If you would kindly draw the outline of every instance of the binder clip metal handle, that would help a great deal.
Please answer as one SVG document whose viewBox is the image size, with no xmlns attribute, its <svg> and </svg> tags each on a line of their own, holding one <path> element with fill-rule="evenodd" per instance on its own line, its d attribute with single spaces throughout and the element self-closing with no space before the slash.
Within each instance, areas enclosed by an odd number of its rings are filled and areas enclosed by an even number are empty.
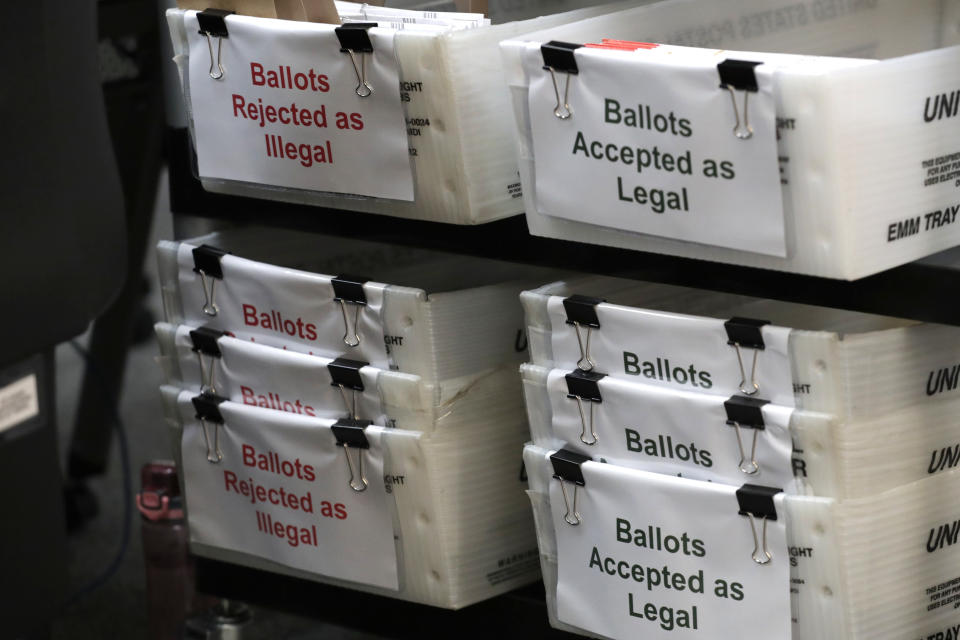
<svg viewBox="0 0 960 640">
<path fill-rule="evenodd" d="M 567 317 L 566 323 L 574 326 L 580 352 L 580 357 L 576 363 L 579 370 L 586 372 L 592 371 L 596 367 L 596 363 L 592 360 L 590 352 L 590 342 L 593 330 L 600 328 L 596 307 L 605 300 L 602 299 L 579 295 L 573 295 L 563 300 L 563 304 Z M 584 341 L 581 329 L 586 328 L 586 337 Z"/>
<path fill-rule="evenodd" d="M 339 384 L 337 386 L 340 392 L 344 406 L 349 418 L 354 419 L 358 419 L 357 404 L 357 392 L 354 390 L 350 390 L 350 394 L 348 398 L 346 386 Z"/>
<path fill-rule="evenodd" d="M 223 455 L 219 445 L 219 424 L 213 422 L 213 429 L 214 433 L 213 440 L 213 447 L 211 444 L 208 432 L 208 425 L 206 420 L 201 419 L 201 426 L 207 452 L 206 457 L 208 462 L 216 464 L 220 463 L 223 459 Z"/>
<path fill-rule="evenodd" d="M 741 140 L 747 140 L 753 136 L 754 131 L 749 122 L 749 113 L 748 102 L 750 93 L 758 93 L 758 85 L 754 68 L 762 63 L 758 62 L 732 59 L 727 59 L 717 65 L 718 72 L 720 77 L 720 88 L 729 91 L 735 117 L 734 136 Z M 744 92 L 742 112 L 738 108 L 736 97 L 736 90 Z"/>
<path fill-rule="evenodd" d="M 341 52 L 349 55 L 358 83 L 355 89 L 355 94 L 363 99 L 373 94 L 373 88 L 368 81 L 366 75 L 366 59 L 368 54 L 372 54 L 374 50 L 368 31 L 371 27 L 376 27 L 377 23 L 349 23 L 336 28 L 335 32 L 341 45 Z M 357 57 L 358 53 L 360 61 L 358 65 Z"/>
<path fill-rule="evenodd" d="M 754 542 L 754 548 L 751 555 L 754 562 L 761 565 L 765 565 L 771 562 L 773 557 L 767 546 L 767 529 L 768 517 L 762 517 L 762 534 L 758 535 L 755 519 L 753 515 L 748 513 L 746 516 L 748 517 Z"/>
<path fill-rule="evenodd" d="M 201 311 L 206 315 L 214 318 L 220 312 L 215 300 L 217 280 L 224 278 L 220 260 L 227 252 L 208 245 L 203 245 L 193 249 L 194 272 L 199 274 L 205 301 Z"/>
<path fill-rule="evenodd" d="M 342 340 L 348 347 L 356 347 L 360 345 L 361 339 L 359 335 L 359 320 L 361 309 L 367 305 L 367 301 L 363 286 L 368 280 L 349 276 L 338 276 L 331 281 L 334 291 L 334 299 L 340 306 L 344 324 L 344 334 Z M 346 304 L 354 305 L 355 309 L 353 317 L 352 328 L 348 316 Z"/>
<path fill-rule="evenodd" d="M 605 374 L 590 372 L 585 372 L 578 369 L 565 376 L 568 391 L 567 398 L 576 401 L 581 421 L 582 430 L 579 438 L 582 443 L 589 446 L 595 446 L 600 439 L 595 429 L 594 410 L 596 404 L 602 403 L 602 397 L 598 383 L 604 378 Z M 585 413 L 583 403 L 588 402 L 589 408 Z M 591 439 L 587 439 L 588 429 Z M 588 421 L 587 417 L 586 412 L 590 413 Z"/>
<path fill-rule="evenodd" d="M 571 526 L 579 526 L 583 520 L 577 508 L 578 492 L 579 487 L 585 486 L 585 482 L 581 467 L 584 462 L 591 461 L 592 459 L 567 449 L 562 449 L 549 456 L 554 470 L 553 478 L 559 480 L 566 511 L 563 517 L 564 521 Z M 568 482 L 573 485 L 573 496 L 571 501 L 565 486 Z"/>
<path fill-rule="evenodd" d="M 218 406 L 223 403 L 226 399 L 210 393 L 202 393 L 191 400 L 196 412 L 196 418 L 200 421 L 201 429 L 205 444 L 207 461 L 214 464 L 220 463 L 224 458 L 219 444 L 219 428 L 225 422 Z M 209 433 L 209 429 L 212 424 L 213 430 L 212 443 Z"/>
<path fill-rule="evenodd" d="M 578 511 L 577 507 L 578 489 L 578 485 L 573 484 L 573 494 L 572 507 L 567 493 L 565 480 L 560 479 L 560 485 L 565 505 L 566 511 L 564 517 L 564 521 L 571 526 L 579 526 L 582 522 L 582 517 Z"/>
<path fill-rule="evenodd" d="M 368 486 L 368 481 L 364 474 L 363 467 L 363 449 L 357 449 L 357 462 L 355 468 L 350 452 L 350 445 L 345 443 L 341 445 L 344 450 L 350 476 L 349 481 L 349 485 L 352 490 L 356 492 L 362 492 L 366 490 Z"/>
<path fill-rule="evenodd" d="M 338 388 L 349 418 L 355 420 L 359 418 L 357 409 L 358 403 L 358 395 L 364 391 L 363 379 L 359 371 L 369 363 L 342 358 L 338 358 L 327 365 L 332 380 L 331 385 Z"/>
<path fill-rule="evenodd" d="M 732 318 L 724 323 L 728 339 L 727 344 L 735 349 L 741 376 L 741 380 L 738 385 L 740 392 L 751 397 L 760 391 L 760 385 L 757 378 L 757 368 L 759 352 L 765 349 L 765 344 L 762 334 L 762 327 L 768 325 L 769 321 L 744 318 Z M 753 358 L 748 384 L 748 378 L 742 355 L 742 348 L 748 348 L 753 350 Z"/>
<path fill-rule="evenodd" d="M 215 381 L 216 370 L 215 361 L 223 356 L 217 341 L 226 333 L 207 327 L 190 330 L 190 337 L 193 345 L 192 350 L 197 354 L 199 365 L 201 389 L 201 393 L 216 394 Z"/>
<path fill-rule="evenodd" d="M 760 386 L 756 376 L 759 350 L 753 350 L 753 359 L 751 367 L 750 380 L 750 386 L 747 388 L 747 377 L 741 351 L 741 345 L 738 343 L 733 343 L 736 353 L 741 374 L 741 379 L 738 385 L 739 391 L 747 395 L 754 395 L 759 392 Z"/>
<path fill-rule="evenodd" d="M 222 62 L 222 45 L 223 39 L 229 37 L 225 19 L 228 15 L 235 14 L 233 10 L 208 9 L 196 13 L 200 29 L 200 33 L 206 37 L 210 59 L 210 64 L 208 72 L 210 77 L 215 80 L 219 80 L 223 78 L 225 72 Z M 214 56 L 212 38 L 217 38 L 217 48 L 216 59 Z M 213 71 L 216 66 L 217 72 Z"/>
<path fill-rule="evenodd" d="M 553 111 L 555 117 L 564 120 L 571 118 L 573 114 L 569 102 L 570 74 L 567 74 L 566 80 L 564 86 L 563 98 L 561 103 L 560 93 L 555 70 L 551 67 L 547 67 L 550 73 L 556 97 L 556 104 Z"/>
<path fill-rule="evenodd" d="M 769 401 L 750 397 L 734 396 L 724 402 L 724 406 L 727 417 L 727 424 L 734 427 L 740 455 L 738 467 L 741 472 L 748 475 L 755 475 L 760 470 L 756 455 L 759 432 L 765 429 L 765 424 L 762 409 Z M 753 430 L 752 442 L 749 457 L 745 450 L 742 435 L 742 428 L 749 428 Z"/>
<path fill-rule="evenodd" d="M 373 89 L 367 80 L 366 75 L 366 56 L 360 53 L 360 61 L 359 68 L 356 58 L 356 53 L 352 50 L 347 50 L 358 81 L 355 91 L 356 95 L 362 98 L 368 97 L 373 94 Z"/>
<path fill-rule="evenodd" d="M 759 466 L 756 455 L 757 445 L 759 433 L 760 429 L 753 429 L 753 433 L 751 449 L 749 456 L 749 463 L 745 465 L 747 459 L 742 440 L 740 423 L 734 422 L 733 424 L 735 431 L 740 457 L 738 467 L 741 472 L 747 475 L 754 475 L 759 472 Z"/>
<path fill-rule="evenodd" d="M 584 343 L 581 333 L 581 323 L 574 322 L 574 326 L 580 352 L 580 357 L 577 361 L 577 367 L 582 371 L 591 371 L 596 367 L 596 363 L 592 359 L 590 353 L 590 343 L 592 335 L 592 327 L 586 327 L 586 339 Z"/>
<path fill-rule="evenodd" d="M 777 521 L 777 516 L 774 497 L 783 491 L 779 488 L 748 484 L 744 484 L 736 492 L 739 508 L 739 515 L 746 516 L 750 525 L 754 546 L 751 557 L 754 562 L 761 565 L 766 565 L 772 562 L 773 556 L 768 547 L 767 530 L 769 521 Z M 757 517 L 762 520 L 759 533 L 756 521 Z"/>
<path fill-rule="evenodd" d="M 362 305 L 355 303 L 348 303 L 342 299 L 338 299 L 342 314 L 345 330 L 342 340 L 348 347 L 358 347 L 361 341 L 358 330 L 359 316 Z M 348 317 L 346 308 L 346 304 L 352 304 L 355 308 L 352 325 L 352 330 Z"/>
<path fill-rule="evenodd" d="M 216 61 L 217 73 L 214 72 L 214 57 L 212 40 L 209 32 L 204 32 L 207 41 L 210 60 L 210 65 L 208 71 L 209 76 L 214 80 L 218 80 L 222 79 L 225 73 L 222 63 L 222 37 L 217 37 L 217 48 Z"/>
<path fill-rule="evenodd" d="M 201 388 L 200 389 L 201 393 L 207 392 L 212 393 L 216 393 L 215 380 L 215 374 L 216 370 L 213 357 L 209 357 L 210 361 L 208 365 L 204 365 L 204 353 L 197 351 L 200 373 Z"/>
<path fill-rule="evenodd" d="M 202 312 L 206 315 L 213 317 L 217 316 L 219 312 L 219 309 L 215 301 L 215 295 L 216 279 L 213 279 L 208 288 L 207 275 L 202 269 L 199 273 L 201 279 L 201 283 L 205 296 L 205 302 L 202 308 Z"/>
<path fill-rule="evenodd" d="M 749 122 L 749 108 L 748 104 L 750 92 L 744 92 L 742 111 L 743 118 L 741 127 L 741 118 L 736 99 L 736 93 L 734 87 L 728 84 L 726 88 L 729 92 L 735 117 L 735 124 L 732 130 L 736 138 L 743 140 L 750 139 L 755 132 Z"/>
<path fill-rule="evenodd" d="M 595 402 L 588 400 L 589 407 L 588 411 L 589 415 L 589 432 L 592 440 L 586 440 L 588 425 L 583 406 L 584 399 L 579 396 L 573 395 L 566 396 L 576 401 L 582 425 L 581 433 L 579 437 L 580 441 L 585 445 L 592 446 L 596 445 L 599 440 L 598 435 L 595 430 L 594 411 Z"/>
<path fill-rule="evenodd" d="M 351 419 L 338 420 L 331 428 L 336 439 L 337 445 L 343 448 L 347 464 L 349 475 L 348 483 L 351 489 L 356 492 L 362 492 L 366 490 L 369 484 L 363 470 L 363 451 L 370 448 L 369 442 L 363 430 L 372 423 L 368 421 Z M 351 449 L 356 449 L 356 465 L 350 452 Z"/>
<path fill-rule="evenodd" d="M 551 41 L 541 46 L 541 52 L 544 62 L 543 69 L 550 73 L 556 99 L 556 104 L 553 110 L 554 115 L 559 119 L 564 120 L 571 118 L 573 114 L 569 101 L 569 90 L 572 75 L 577 75 L 579 71 L 574 54 L 575 50 L 582 47 L 582 45 L 555 41 Z M 557 77 L 557 72 L 565 73 L 565 80 L 562 99 Z"/>
</svg>

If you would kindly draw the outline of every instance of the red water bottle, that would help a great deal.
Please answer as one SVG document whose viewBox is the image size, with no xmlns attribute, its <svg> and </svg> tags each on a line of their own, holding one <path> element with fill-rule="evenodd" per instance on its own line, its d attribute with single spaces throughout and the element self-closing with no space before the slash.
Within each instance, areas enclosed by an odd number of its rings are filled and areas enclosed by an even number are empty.
<svg viewBox="0 0 960 640">
<path fill-rule="evenodd" d="M 141 470 L 141 489 L 136 498 L 137 506 L 141 514 L 141 529 L 146 572 L 149 636 L 150 640 L 173 640 L 181 636 L 185 618 L 192 612 L 202 609 L 205 603 L 196 600 L 193 565 L 188 552 L 188 532 L 184 517 L 183 502 L 175 464 L 170 461 L 156 461 L 144 465 Z"/>
</svg>

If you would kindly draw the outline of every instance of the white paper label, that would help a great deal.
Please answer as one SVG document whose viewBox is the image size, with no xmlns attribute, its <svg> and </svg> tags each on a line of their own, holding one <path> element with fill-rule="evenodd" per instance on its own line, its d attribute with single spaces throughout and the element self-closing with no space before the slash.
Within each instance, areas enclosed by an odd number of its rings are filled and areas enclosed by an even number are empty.
<svg viewBox="0 0 960 640">
<path fill-rule="evenodd" d="M 385 369 L 390 367 L 384 341 L 384 333 L 381 315 L 385 285 L 371 282 L 363 284 L 367 302 L 365 306 L 345 305 L 346 319 L 339 303 L 335 302 L 332 277 L 260 263 L 230 255 L 223 256 L 220 261 L 224 276 L 222 280 L 208 279 L 208 287 L 215 281 L 214 301 L 218 309 L 217 316 L 208 316 L 203 311 L 206 300 L 200 275 L 194 272 L 193 245 L 181 244 L 178 254 L 180 290 L 185 322 L 231 332 L 237 338 L 273 346 L 332 357 L 342 356 L 370 363 L 374 367 Z M 343 338 L 356 342 L 353 332 L 355 323 L 359 345 L 348 346 Z"/>
<path fill-rule="evenodd" d="M 583 523 L 574 527 L 565 522 L 565 504 L 559 480 L 550 482 L 551 513 L 557 536 L 559 565 L 558 588 L 558 616 L 561 621 L 614 639 L 659 638 L 726 640 L 733 638 L 759 638 L 782 639 L 791 637 L 790 580 L 782 493 L 774 498 L 778 519 L 766 523 L 766 541 L 772 560 L 763 566 L 753 561 L 754 541 L 749 518 L 740 515 L 735 487 L 642 472 L 589 461 L 581 466 L 586 486 L 578 488 L 577 508 Z M 762 522 L 757 519 L 758 534 L 762 534 Z M 572 485 L 567 484 L 567 493 L 572 497 Z"/>
<path fill-rule="evenodd" d="M 225 336 L 218 340 L 221 357 L 213 357 L 194 353 L 190 327 L 182 326 L 177 329 L 176 339 L 180 371 L 185 385 L 197 392 L 212 381 L 216 394 L 237 403 L 312 417 L 336 419 L 354 416 L 387 427 L 378 390 L 378 377 L 382 370 L 367 366 L 360 368 L 359 372 L 364 388 L 361 392 L 334 386 L 328 366 L 332 359 L 278 349 Z M 202 380 L 199 358 L 203 358 L 203 374 L 209 378 Z"/>
<path fill-rule="evenodd" d="M 552 74 L 545 69 L 539 43 L 530 43 L 524 53 L 524 67 L 530 80 L 529 103 L 534 147 L 536 200 L 539 213 L 619 229 L 782 257 L 786 256 L 783 209 L 776 139 L 773 67 L 767 63 L 755 68 L 759 92 L 736 92 L 736 108 L 742 115 L 745 98 L 753 136 L 742 140 L 733 133 L 737 116 L 728 90 L 719 88 L 718 64 L 726 59 L 760 60 L 756 54 L 742 54 L 657 45 L 653 50 L 621 51 L 580 48 L 575 53 L 579 74 L 555 73 L 562 104 L 565 92 L 572 116 L 563 120 L 553 113 L 558 102 Z"/>
<path fill-rule="evenodd" d="M 742 369 L 734 346 L 728 345 L 728 336 L 722 320 L 654 311 L 601 302 L 596 309 L 601 328 L 591 330 L 583 326 L 580 333 L 586 343 L 586 331 L 590 331 L 590 355 L 597 372 L 635 382 L 729 397 L 741 393 L 740 388 L 752 390 L 751 381 L 755 379 L 759 387 L 755 396 L 785 407 L 795 407 L 795 402 L 788 345 L 790 329 L 768 325 L 760 329 L 766 348 L 758 351 L 741 347 Z M 552 296 L 548 302 L 551 325 L 551 339 L 555 368 L 572 370 L 576 367 L 581 354 L 574 325 L 566 324 L 567 317 L 562 297 Z"/>
<path fill-rule="evenodd" d="M 0 431 L 7 430 L 32 418 L 39 414 L 39 400 L 36 375 L 31 374 L 0 388 Z"/>
<path fill-rule="evenodd" d="M 358 78 L 350 56 L 342 49 L 332 25 L 231 15 L 226 20 L 229 37 L 219 39 L 201 34 L 195 11 L 186 12 L 184 22 L 190 46 L 190 91 L 200 176 L 284 187 L 413 201 L 413 178 L 399 87 L 399 75 L 392 29 L 371 28 L 368 33 L 374 49 L 372 54 L 355 53 L 356 67 L 364 69 L 373 94 L 366 97 L 357 96 Z M 219 73 L 215 61 L 211 68 L 211 45 L 214 59 L 219 55 L 224 71 L 220 80 L 209 76 Z"/>
<path fill-rule="evenodd" d="M 565 370 L 552 370 L 547 382 L 556 437 L 567 442 L 567 447 L 595 459 L 635 469 L 733 485 L 748 483 L 780 487 L 787 491 L 793 491 L 791 419 L 792 409 L 769 404 L 762 406 L 764 429 L 741 427 L 739 446 L 735 427 L 728 424 L 724 398 L 695 392 L 681 392 L 604 377 L 598 384 L 602 400 L 599 404 L 582 399 L 583 418 L 576 399 L 569 397 Z M 754 450 L 753 441 L 755 433 L 758 441 Z"/>
<path fill-rule="evenodd" d="M 191 541 L 257 556 L 315 574 L 391 589 L 398 589 L 397 561 L 392 516 L 383 480 L 383 428 L 370 426 L 364 430 L 371 447 L 365 450 L 350 449 L 350 456 L 363 455 L 363 475 L 369 480 L 366 490 L 358 493 L 349 486 L 350 475 L 343 447 L 338 447 L 330 426 L 331 422 L 247 407 L 230 402 L 219 405 L 225 423 L 217 428 L 222 461 L 214 464 L 207 460 L 207 449 L 200 421 L 194 418 L 189 394 L 182 394 L 181 411 L 185 418 L 182 453 Z M 213 443 L 215 425 L 207 424 L 208 436 Z"/>
</svg>

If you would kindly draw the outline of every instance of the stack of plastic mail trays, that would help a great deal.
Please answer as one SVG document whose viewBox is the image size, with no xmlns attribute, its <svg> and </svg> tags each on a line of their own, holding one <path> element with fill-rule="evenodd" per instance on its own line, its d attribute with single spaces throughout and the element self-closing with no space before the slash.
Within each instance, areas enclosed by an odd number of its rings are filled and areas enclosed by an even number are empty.
<svg viewBox="0 0 960 640">
<path fill-rule="evenodd" d="M 527 351 L 517 294 L 536 280 L 513 280 L 523 275 L 507 265 L 368 243 L 271 230 L 249 229 L 180 242 L 161 242 L 158 249 L 167 323 L 156 326 L 169 385 L 162 391 L 184 482 L 192 550 L 203 556 L 442 607 L 458 608 L 537 579 L 539 571 L 535 537 L 522 482 L 520 451 L 528 434 L 516 369 Z M 348 268 L 412 288 L 353 276 L 328 276 Z M 527 271 L 543 281 L 544 272 Z"/>
<path fill-rule="evenodd" d="M 954 497 L 960 489 L 960 430 L 955 417 L 960 406 L 960 332 L 953 328 L 786 303 L 612 279 L 584 278 L 522 293 L 533 363 L 521 366 L 533 440 L 524 451 L 551 617 L 554 625 L 598 637 L 860 639 L 942 638 L 960 623 L 960 507 Z"/>
<path fill-rule="evenodd" d="M 201 181 L 210 191 L 462 224 L 475 224 L 524 212 L 510 109 L 498 52 L 498 42 L 520 34 L 598 15 L 612 8 L 596 7 L 492 26 L 481 14 L 386 9 L 361 3 L 336 2 L 342 25 L 237 15 L 229 11 L 170 9 L 167 15 Z"/>
</svg>

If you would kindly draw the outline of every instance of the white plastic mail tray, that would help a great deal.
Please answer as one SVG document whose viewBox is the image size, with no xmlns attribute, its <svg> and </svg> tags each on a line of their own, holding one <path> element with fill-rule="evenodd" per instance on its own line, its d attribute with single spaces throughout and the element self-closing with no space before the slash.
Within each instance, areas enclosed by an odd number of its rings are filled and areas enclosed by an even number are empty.
<svg viewBox="0 0 960 640">
<path fill-rule="evenodd" d="M 167 384 L 198 393 L 206 389 L 237 403 L 321 418 L 350 418 L 371 420 L 378 425 L 425 432 L 433 431 L 434 419 L 433 388 L 423 384 L 418 376 L 374 368 L 364 363 L 343 358 L 335 359 L 276 348 L 234 338 L 223 332 L 203 327 L 177 326 L 159 322 L 155 327 Z"/>
<path fill-rule="evenodd" d="M 750 449 L 756 425 L 736 426 L 742 430 L 740 445 L 726 409 L 727 398 L 684 391 L 675 391 L 614 378 L 599 379 L 599 401 L 582 398 L 583 416 L 563 380 L 569 372 L 525 364 L 521 369 L 533 443 L 545 448 L 564 448 L 626 466 L 659 473 L 670 472 L 719 482 L 724 478 L 764 485 L 767 465 L 774 455 L 766 432 L 757 449 Z M 960 432 L 953 417 L 960 408 L 957 399 L 942 398 L 869 418 L 845 419 L 829 414 L 767 406 L 763 413 L 786 416 L 787 437 L 794 447 L 784 453 L 794 477 L 794 484 L 783 487 L 789 492 L 844 500 L 874 495 L 960 466 Z M 622 413 L 633 412 L 634 420 L 613 421 L 605 407 L 613 402 Z M 750 460 L 758 461 L 761 473 L 756 475 Z M 607 437 L 601 443 L 590 435 L 600 433 Z M 767 424 L 765 432 L 781 426 Z M 553 412 L 559 406 L 563 415 Z M 739 466 L 751 473 L 740 473 Z"/>
<path fill-rule="evenodd" d="M 728 2 L 668 0 L 526 34 L 500 45 L 518 128 L 518 149 L 528 224 L 533 235 L 849 280 L 862 277 L 960 244 L 960 163 L 960 118 L 957 111 L 960 52 L 960 3 L 955 0 L 880 0 L 857 3 L 826 3 L 813 0 L 735 0 Z M 546 216 L 534 189 L 538 158 L 534 156 L 532 122 L 539 118 L 554 118 L 554 104 L 569 103 L 576 122 L 577 99 L 601 98 L 576 92 L 581 77 L 556 70 L 558 101 L 550 88 L 549 103 L 534 111 L 528 97 L 535 75 L 551 72 L 522 62 L 531 48 L 553 41 L 581 45 L 606 39 L 660 43 L 714 50 L 718 64 L 727 50 L 857 58 L 868 62 L 846 66 L 822 65 L 814 59 L 776 69 L 772 77 L 782 192 L 785 257 L 711 245 L 710 237 L 692 242 L 686 236 L 662 237 L 602 224 L 596 218 L 606 212 L 586 209 L 579 215 Z M 751 206 L 751 188 L 748 180 L 739 199 L 746 213 Z M 759 246 L 748 227 L 741 232 L 740 245 Z M 691 94 L 673 110 L 680 113 L 698 98 Z M 629 131 L 609 131 L 620 135 L 619 144 L 631 144 Z M 734 109 L 728 98 L 723 104 L 729 113 L 732 140 Z M 589 188 L 580 181 L 567 181 L 570 190 Z M 742 110 L 743 91 L 735 91 L 736 108 Z M 708 89 L 718 95 L 724 90 L 719 81 Z M 615 192 L 616 167 L 611 164 L 610 175 Z"/>
<path fill-rule="evenodd" d="M 303 233 L 251 228 L 180 242 L 161 242 L 157 248 L 167 322 L 228 331 L 240 339 L 306 353 L 366 362 L 375 368 L 392 369 L 420 376 L 426 384 L 435 384 L 437 402 L 442 402 L 482 372 L 523 361 L 526 353 L 522 313 L 516 297 L 524 287 L 550 271 L 505 263 Z M 360 273 L 364 276 L 320 274 Z"/>
<path fill-rule="evenodd" d="M 207 544 L 191 544 L 192 551 L 199 555 L 246 566 L 444 608 L 457 609 L 535 581 L 539 573 L 535 535 L 524 493 L 527 484 L 521 480 L 521 449 L 526 436 L 525 420 L 514 377 L 482 380 L 441 416 L 432 435 L 387 428 L 382 441 L 386 450 L 383 479 L 367 476 L 368 483 L 384 482 L 388 498 L 395 502 L 399 591 L 331 579 L 252 555 Z M 163 405 L 179 470 L 185 455 L 204 456 L 203 450 L 183 451 L 180 443 L 185 425 L 196 423 L 192 393 L 167 386 L 162 388 Z M 246 411 L 267 430 L 281 428 L 274 419 L 287 415 L 276 411 L 234 404 L 231 411 Z M 295 416 L 305 424 L 330 422 L 314 418 Z M 184 484 L 189 516 L 191 486 Z M 347 482 L 348 468 L 343 463 L 343 481 Z M 299 451 L 307 460 L 311 451 Z M 218 427 L 229 431 L 229 423 Z"/>
<path fill-rule="evenodd" d="M 203 187 L 209 191 L 327 207 L 462 224 L 477 224 L 522 213 L 523 203 L 515 158 L 509 96 L 505 88 L 497 46 L 500 41 L 523 33 L 593 16 L 612 9 L 597 7 L 523 21 L 443 33 L 400 30 L 395 33 L 395 47 L 400 69 L 400 86 L 414 175 L 414 198 L 412 202 L 335 195 L 302 189 L 277 188 L 243 182 L 203 178 Z M 189 82 L 189 51 L 184 10 L 168 10 L 167 17 L 192 131 L 194 119 Z"/>
<path fill-rule="evenodd" d="M 956 398 L 960 379 L 960 332 L 957 328 L 838 310 L 614 278 L 590 277 L 555 283 L 522 294 L 533 363 L 544 367 L 573 370 L 579 366 L 627 380 L 675 389 L 726 396 L 743 393 L 780 405 L 831 414 L 847 422 L 882 416 L 913 405 L 927 405 L 941 397 Z"/>
<path fill-rule="evenodd" d="M 870 497 L 842 502 L 826 498 L 786 496 L 788 551 L 791 557 L 791 584 L 782 586 L 792 591 L 793 640 L 899 640 L 903 638 L 941 637 L 935 634 L 952 628 L 958 623 L 950 591 L 960 575 L 960 546 L 955 545 L 958 513 L 956 503 L 946 498 L 960 489 L 960 471 L 953 471 Z M 554 482 L 549 450 L 529 444 L 524 453 L 537 529 L 551 625 L 582 634 L 557 620 L 557 563 L 585 563 L 584 558 L 558 558 L 554 526 L 551 514 L 549 485 Z M 739 534 L 752 546 L 746 520 Z M 589 500 L 589 487 L 579 487 L 579 500 Z"/>
</svg>

